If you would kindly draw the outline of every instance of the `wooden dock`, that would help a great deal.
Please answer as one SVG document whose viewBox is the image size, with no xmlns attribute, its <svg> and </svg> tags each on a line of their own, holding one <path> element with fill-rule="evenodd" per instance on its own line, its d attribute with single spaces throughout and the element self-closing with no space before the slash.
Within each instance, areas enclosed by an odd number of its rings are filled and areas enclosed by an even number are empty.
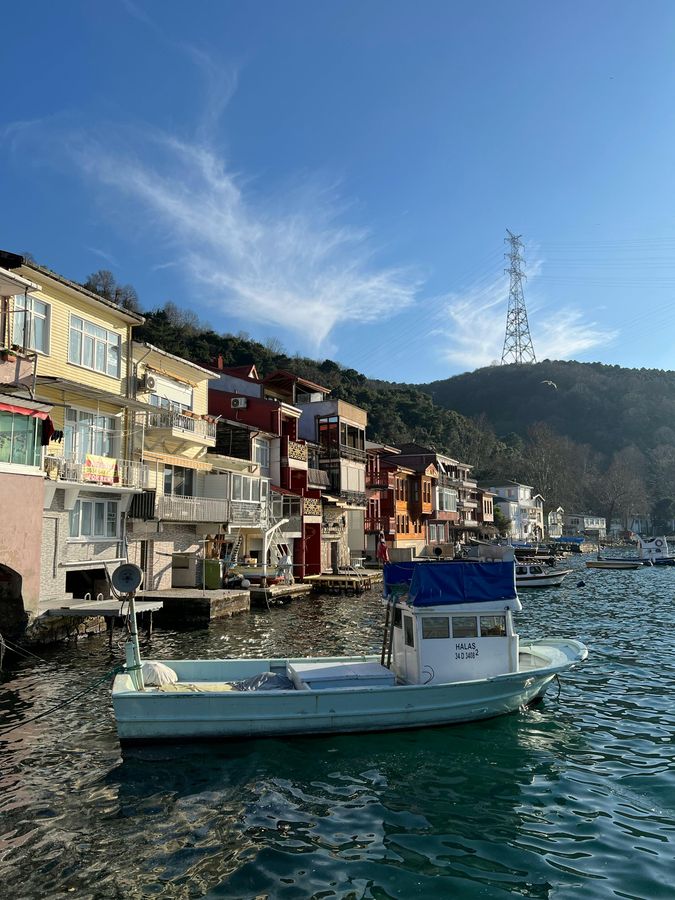
<svg viewBox="0 0 675 900">
<path fill-rule="evenodd" d="M 259 607 L 268 608 L 275 605 L 283 605 L 297 597 L 309 594 L 312 589 L 312 585 L 297 582 L 289 585 L 285 584 L 278 584 L 262 587 L 259 585 L 252 585 L 250 589 L 251 605 Z"/>
<path fill-rule="evenodd" d="M 303 580 L 305 584 L 309 584 L 315 591 L 327 593 L 362 593 L 370 589 L 376 584 L 382 582 L 382 572 L 378 570 L 367 570 L 357 570 L 347 573 L 314 575 L 306 576 Z"/>
</svg>

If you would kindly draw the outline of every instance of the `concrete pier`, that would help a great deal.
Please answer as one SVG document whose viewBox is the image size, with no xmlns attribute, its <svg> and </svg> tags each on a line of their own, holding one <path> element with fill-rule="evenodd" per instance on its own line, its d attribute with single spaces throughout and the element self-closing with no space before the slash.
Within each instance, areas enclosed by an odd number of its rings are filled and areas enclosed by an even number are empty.
<svg viewBox="0 0 675 900">
<path fill-rule="evenodd" d="M 206 590 L 187 588 L 169 588 L 162 590 L 142 591 L 138 593 L 137 604 L 148 601 L 161 602 L 162 607 L 155 620 L 158 625 L 175 628 L 183 626 L 206 625 L 212 620 L 229 617 L 237 613 L 248 611 L 250 607 L 250 595 L 248 590 L 228 590 L 224 589 Z"/>
</svg>

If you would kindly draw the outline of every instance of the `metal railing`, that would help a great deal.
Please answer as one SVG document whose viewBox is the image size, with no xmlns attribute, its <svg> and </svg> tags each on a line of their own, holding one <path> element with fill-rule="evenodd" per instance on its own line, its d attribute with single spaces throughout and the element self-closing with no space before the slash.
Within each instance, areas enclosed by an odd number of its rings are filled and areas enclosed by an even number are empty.
<svg viewBox="0 0 675 900">
<path fill-rule="evenodd" d="M 190 522 L 219 522 L 224 523 L 230 519 L 230 501 L 209 498 L 168 495 L 159 495 L 156 497 L 155 512 L 156 518 L 167 521 Z"/>
<path fill-rule="evenodd" d="M 395 521 L 393 517 L 365 517 L 365 532 L 370 533 L 382 531 L 386 534 L 395 533 Z"/>
<path fill-rule="evenodd" d="M 306 444 L 286 438 L 281 452 L 289 459 L 304 462 L 308 462 L 308 452 Z"/>
<path fill-rule="evenodd" d="M 85 461 L 78 460 L 71 456 L 50 456 L 44 456 L 43 466 L 49 480 L 87 484 L 114 485 L 122 487 L 131 487 L 141 489 L 148 485 L 148 466 L 142 462 L 92 455 L 88 455 Z"/>
<path fill-rule="evenodd" d="M 366 462 L 367 456 L 365 449 L 356 448 L 341 443 L 341 444 L 328 447 L 320 446 L 320 455 L 321 459 L 333 459 L 344 458 L 359 462 Z"/>
<path fill-rule="evenodd" d="M 360 492 L 344 490 L 340 490 L 340 498 L 351 504 L 362 506 L 366 506 L 366 496 L 365 492 Z"/>
<path fill-rule="evenodd" d="M 184 431 L 201 437 L 216 440 L 216 422 L 184 414 L 162 411 L 148 413 L 147 427 Z"/>
<path fill-rule="evenodd" d="M 265 522 L 267 517 L 261 504 L 256 502 L 234 501 L 230 501 L 230 510 L 229 521 L 231 525 L 254 527 L 259 526 Z"/>
</svg>

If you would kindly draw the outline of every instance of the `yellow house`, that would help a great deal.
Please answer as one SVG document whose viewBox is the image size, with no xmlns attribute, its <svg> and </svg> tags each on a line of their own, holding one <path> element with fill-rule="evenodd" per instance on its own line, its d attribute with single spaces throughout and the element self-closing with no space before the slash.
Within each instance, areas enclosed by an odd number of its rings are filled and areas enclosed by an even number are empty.
<svg viewBox="0 0 675 900">
<path fill-rule="evenodd" d="M 148 468 L 133 456 L 135 415 L 147 412 L 150 407 L 132 396 L 130 364 L 133 326 L 144 322 L 141 315 L 130 312 L 45 268 L 8 253 L 0 252 L 0 265 L 37 286 L 2 300 L 0 334 L 18 358 L 15 381 L 10 387 L 17 394 L 51 405 L 50 436 L 43 437 L 42 463 L 45 479 L 40 596 L 41 607 L 70 596 L 82 597 L 108 594 L 106 570 L 110 571 L 126 558 L 126 515 L 132 497 L 147 484 Z"/>
<path fill-rule="evenodd" d="M 208 415 L 208 382 L 219 377 L 207 369 L 147 343 L 133 342 L 132 393 L 146 406 L 146 411 L 135 414 L 135 426 L 133 430 L 134 454 L 148 470 L 147 490 L 135 498 L 129 510 L 128 545 L 129 559 L 143 568 L 145 589 L 156 590 L 172 587 L 194 587 L 200 584 L 201 563 L 210 542 L 209 537 L 220 533 L 228 519 L 228 505 L 225 500 L 206 496 L 206 477 L 212 468 L 206 452 L 216 446 L 216 418 Z"/>
</svg>

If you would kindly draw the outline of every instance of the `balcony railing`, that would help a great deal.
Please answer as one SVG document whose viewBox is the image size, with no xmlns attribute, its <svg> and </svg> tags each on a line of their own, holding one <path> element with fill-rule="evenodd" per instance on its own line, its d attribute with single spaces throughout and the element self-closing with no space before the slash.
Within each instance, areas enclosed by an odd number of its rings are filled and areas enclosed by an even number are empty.
<svg viewBox="0 0 675 900">
<path fill-rule="evenodd" d="M 320 446 L 320 453 L 321 459 L 329 459 L 344 458 L 359 462 L 366 462 L 367 458 L 366 450 L 353 447 L 343 444 L 338 445 L 333 445 L 329 447 Z"/>
<path fill-rule="evenodd" d="M 340 498 L 353 505 L 366 506 L 366 496 L 365 492 L 359 492 L 344 490 L 340 490 Z"/>
<path fill-rule="evenodd" d="M 366 479 L 365 477 L 366 488 L 373 489 L 381 488 L 382 489 L 389 489 L 394 488 L 394 474 L 391 472 L 384 472 L 376 470 L 366 469 Z"/>
<path fill-rule="evenodd" d="M 314 468 L 308 468 L 307 477 L 307 482 L 310 487 L 328 488 L 330 484 L 328 473 L 320 469 Z"/>
<path fill-rule="evenodd" d="M 187 522 L 205 522 L 224 523 L 230 520 L 230 501 L 209 498 L 195 497 L 187 497 L 171 495 L 161 495 L 156 497 L 155 512 L 155 517 L 164 521 Z"/>
<path fill-rule="evenodd" d="M 240 501 L 230 501 L 230 514 L 228 519 L 230 525 L 254 527 L 261 525 L 265 519 L 262 507 L 259 503 Z"/>
<path fill-rule="evenodd" d="M 365 522 L 365 532 L 370 533 L 382 531 L 386 534 L 390 534 L 395 533 L 395 521 L 393 517 L 366 517 Z"/>
<path fill-rule="evenodd" d="M 294 460 L 307 463 L 308 459 L 308 452 L 306 444 L 302 442 L 292 440 L 289 438 L 285 438 L 282 447 L 282 455 L 289 460 Z"/>
<path fill-rule="evenodd" d="M 160 429 L 177 430 L 190 433 L 202 438 L 216 440 L 216 422 L 182 414 L 163 411 L 149 413 L 147 427 Z"/>
<path fill-rule="evenodd" d="M 88 454 L 83 462 L 70 456 L 45 456 L 43 466 L 49 480 L 73 483 L 107 485 L 142 489 L 148 484 L 148 466 L 140 462 Z"/>
<path fill-rule="evenodd" d="M 322 503 L 320 499 L 316 498 L 303 498 L 303 516 L 322 516 Z"/>
</svg>

